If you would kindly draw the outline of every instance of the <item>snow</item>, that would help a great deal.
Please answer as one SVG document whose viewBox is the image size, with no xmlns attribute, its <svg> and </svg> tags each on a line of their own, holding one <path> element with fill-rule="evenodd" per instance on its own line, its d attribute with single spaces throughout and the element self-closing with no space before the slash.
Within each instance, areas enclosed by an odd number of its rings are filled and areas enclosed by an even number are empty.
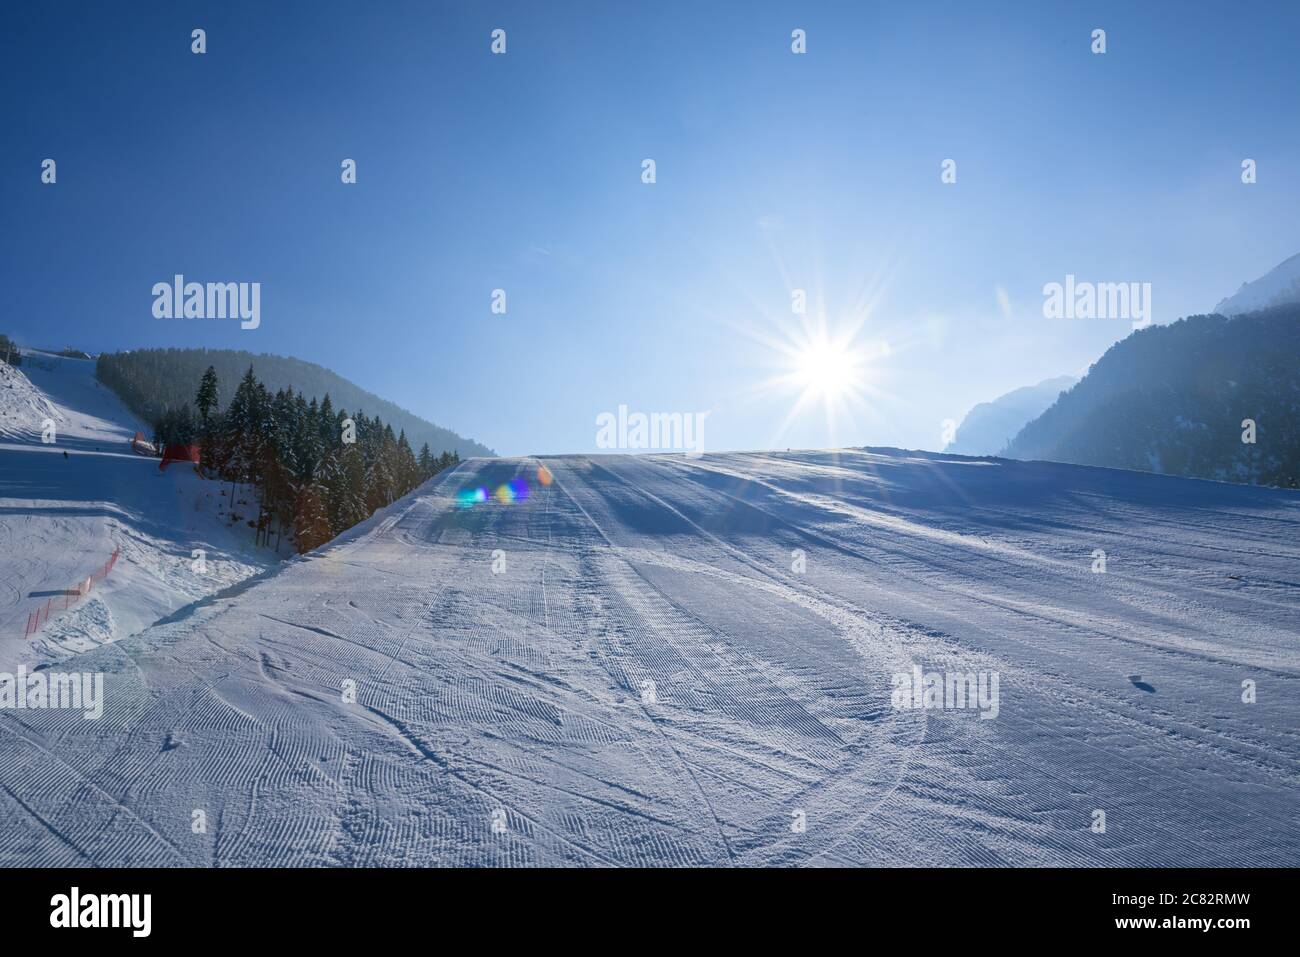
<svg viewBox="0 0 1300 957">
<path fill-rule="evenodd" d="M 0 362 L 0 437 L 39 440 L 42 423 L 51 418 L 57 425 L 65 421 L 65 417 L 43 392 L 32 384 L 26 375 L 6 362 Z M 29 363 L 28 370 L 34 367 Z"/>
<path fill-rule="evenodd" d="M 1214 312 L 1229 317 L 1269 307 L 1300 301 L 1300 254 L 1291 257 L 1260 278 L 1242 285 L 1235 294 L 1220 301 L 1215 307 Z"/>
<path fill-rule="evenodd" d="M 137 430 L 150 433 L 94 375 L 95 361 L 30 352 L 19 369 L 0 362 L 0 669 L 11 671 L 17 665 L 55 661 L 142 629 L 191 602 L 259 572 L 275 559 L 269 551 L 253 549 L 247 529 L 229 529 L 219 516 L 220 488 L 181 466 L 159 473 L 158 460 L 133 454 L 129 443 Z M 29 614 L 52 600 L 58 607 L 67 591 L 105 564 L 117 547 L 122 552 L 109 577 L 66 611 L 59 611 L 33 638 L 23 639 Z M 195 548 L 206 552 L 204 574 L 197 574 L 191 559 Z M 56 429 L 52 445 L 40 441 L 47 419 Z"/>
<path fill-rule="evenodd" d="M 98 722 L 69 710 L 0 711 L 0 863 L 13 864 L 178 865 L 1235 865 L 1300 865 L 1296 749 L 1299 721 L 1300 501 L 1294 493 L 1114 470 L 876 450 L 838 452 L 545 458 L 552 482 L 538 482 L 539 459 L 470 459 L 316 552 L 176 613 L 170 620 L 58 666 L 105 673 L 106 706 Z M 995 718 L 974 710 L 897 709 L 891 702 L 892 678 L 913 668 L 998 675 L 1000 700 Z M 498 486 L 521 476 L 531 485 L 527 499 L 457 507 L 461 489 Z M 1257 703 L 1244 703 L 1242 681 L 1256 682 Z"/>
</svg>

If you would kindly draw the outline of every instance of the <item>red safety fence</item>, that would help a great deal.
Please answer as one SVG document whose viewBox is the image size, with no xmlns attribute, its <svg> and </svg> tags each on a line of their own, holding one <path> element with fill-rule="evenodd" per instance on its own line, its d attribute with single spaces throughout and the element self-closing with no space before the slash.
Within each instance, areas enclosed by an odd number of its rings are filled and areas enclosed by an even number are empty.
<svg viewBox="0 0 1300 957">
<path fill-rule="evenodd" d="M 49 598 L 45 605 L 30 613 L 24 637 L 26 638 L 37 632 L 42 624 L 48 621 L 55 612 L 65 610 L 89 593 L 95 582 L 104 580 L 113 568 L 120 554 L 120 547 L 115 549 L 103 566 L 79 582 L 74 589 L 69 589 L 57 603 L 54 598 Z"/>
</svg>

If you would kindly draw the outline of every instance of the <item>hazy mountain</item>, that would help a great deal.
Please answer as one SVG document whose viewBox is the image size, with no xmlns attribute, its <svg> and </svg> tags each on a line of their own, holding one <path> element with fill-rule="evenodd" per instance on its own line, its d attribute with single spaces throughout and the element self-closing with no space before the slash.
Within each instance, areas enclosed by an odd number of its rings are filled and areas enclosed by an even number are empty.
<svg viewBox="0 0 1300 957">
<path fill-rule="evenodd" d="M 1264 276 L 1252 282 L 1243 283 L 1237 293 L 1220 301 L 1213 311 L 1226 316 L 1232 316 L 1278 305 L 1300 302 L 1300 253 L 1283 262 Z"/>
<path fill-rule="evenodd" d="M 99 378 L 119 394 L 135 414 L 152 424 L 165 409 L 193 403 L 201 376 L 208 366 L 215 366 L 220 385 L 220 407 L 225 408 L 242 376 L 251 364 L 257 376 L 273 393 L 281 388 L 292 389 L 319 400 L 329 393 L 333 408 L 379 417 L 396 432 L 405 431 L 411 444 L 417 451 L 426 441 L 434 454 L 453 451 L 464 457 L 495 455 L 487 446 L 424 419 L 364 389 L 324 367 L 295 358 L 233 350 L 193 349 L 148 349 L 102 355 L 99 361 Z"/>
<path fill-rule="evenodd" d="M 1144 470 L 1184 476 L 1292 487 L 1300 485 L 1300 310 L 1298 303 L 1227 318 L 1223 315 L 1193 316 L 1168 325 L 1140 329 L 1109 349 L 1078 384 L 1018 434 L 1004 453 L 1011 457 Z M 1255 422 L 1255 443 L 1243 442 L 1244 419 Z"/>
<path fill-rule="evenodd" d="M 991 401 L 978 404 L 969 411 L 958 428 L 954 441 L 945 448 L 943 452 L 975 456 L 998 454 L 1023 427 L 1049 407 L 1063 391 L 1072 387 L 1078 380 L 1071 376 L 1061 376 L 1009 392 Z"/>
</svg>

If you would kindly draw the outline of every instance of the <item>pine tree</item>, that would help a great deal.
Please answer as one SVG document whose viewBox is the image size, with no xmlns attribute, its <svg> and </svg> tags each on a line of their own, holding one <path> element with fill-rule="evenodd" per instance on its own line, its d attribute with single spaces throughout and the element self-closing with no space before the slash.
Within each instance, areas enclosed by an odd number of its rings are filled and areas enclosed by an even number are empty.
<svg viewBox="0 0 1300 957">
<path fill-rule="evenodd" d="M 364 504 L 370 514 L 385 507 L 394 500 L 392 475 L 385 457 L 381 455 L 372 462 L 367 470 L 364 494 Z"/>
<path fill-rule="evenodd" d="M 398 438 L 395 451 L 395 469 L 397 477 L 397 497 L 404 495 L 418 486 L 421 482 L 419 466 L 403 429 Z"/>
<path fill-rule="evenodd" d="M 336 533 L 340 533 L 365 519 L 370 514 L 366 507 L 365 498 L 366 469 L 360 450 L 354 445 L 346 445 L 331 453 L 325 483 L 327 490 L 331 523 Z"/>
<path fill-rule="evenodd" d="M 297 393 L 293 399 L 294 429 L 293 444 L 294 442 L 295 474 L 302 482 L 309 478 L 314 467 L 314 461 L 312 457 L 314 450 L 309 434 L 308 405 L 302 393 Z"/>
<path fill-rule="evenodd" d="M 219 457 L 215 439 L 219 415 L 219 384 L 214 366 L 209 366 L 202 378 L 195 399 L 195 403 L 200 419 L 198 438 L 200 445 L 200 471 L 205 475 L 217 474 Z"/>
<path fill-rule="evenodd" d="M 215 367 L 210 365 L 203 375 L 195 399 L 195 404 L 205 435 L 208 430 L 212 413 L 219 407 L 219 391 L 218 380 Z"/>
<path fill-rule="evenodd" d="M 298 494 L 295 521 L 295 542 L 300 553 L 310 551 L 329 541 L 333 536 L 333 531 L 329 520 L 328 507 L 324 490 L 314 482 L 308 482 L 301 487 Z"/>
<path fill-rule="evenodd" d="M 289 473 L 296 473 L 297 460 L 296 456 L 297 450 L 296 443 L 298 426 L 292 394 L 282 389 L 277 392 L 272 401 L 271 415 L 275 425 L 275 441 L 278 458 Z"/>
<path fill-rule="evenodd" d="M 343 444 L 343 435 L 345 424 L 349 418 L 348 414 L 345 409 L 340 409 L 335 417 L 333 432 L 333 447 L 341 447 Z"/>
<path fill-rule="evenodd" d="M 166 409 L 155 424 L 154 437 L 156 447 L 161 451 L 166 445 L 177 444 L 189 445 L 193 442 L 198 428 L 189 405 L 184 405 L 178 408 Z"/>
<path fill-rule="evenodd" d="M 236 509 L 240 486 L 253 483 L 258 447 L 256 432 L 260 426 L 259 387 L 251 364 L 238 385 L 222 420 L 222 427 L 217 439 L 221 446 L 218 456 L 222 464 L 221 477 L 232 484 L 230 496 L 230 514 L 232 525 L 238 513 Z"/>
<path fill-rule="evenodd" d="M 322 453 L 334 448 L 339 442 L 339 435 L 335 428 L 335 415 L 329 394 L 325 393 L 318 411 L 318 429 L 321 441 Z"/>
<path fill-rule="evenodd" d="M 310 479 L 315 475 L 326 449 L 322 436 L 320 408 L 314 397 L 305 407 L 298 447 L 300 474 L 304 479 Z"/>
</svg>

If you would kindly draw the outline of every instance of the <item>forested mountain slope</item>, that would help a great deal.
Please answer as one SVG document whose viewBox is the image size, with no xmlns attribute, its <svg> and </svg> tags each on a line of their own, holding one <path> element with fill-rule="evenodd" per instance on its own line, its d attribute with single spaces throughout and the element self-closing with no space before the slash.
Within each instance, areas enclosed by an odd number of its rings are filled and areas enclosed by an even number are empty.
<svg viewBox="0 0 1300 957">
<path fill-rule="evenodd" d="M 1082 380 L 1015 437 L 1004 453 L 1010 457 L 1144 470 L 1182 476 L 1295 488 L 1300 480 L 1300 304 L 1290 304 L 1239 316 L 1203 315 L 1137 331 L 1109 349 Z"/>
<path fill-rule="evenodd" d="M 119 394 L 133 412 L 150 423 L 156 423 L 164 411 L 194 404 L 195 387 L 208 366 L 214 367 L 220 381 L 230 386 L 219 398 L 219 409 L 223 410 L 230 401 L 234 384 L 239 382 L 250 366 L 272 394 L 284 388 L 321 401 L 328 393 L 334 407 L 376 416 L 399 432 L 404 431 L 415 449 L 426 442 L 434 452 L 453 452 L 462 457 L 494 455 L 491 448 L 432 423 L 364 389 L 324 367 L 294 358 L 236 350 L 190 349 L 147 349 L 101 355 L 97 370 L 101 380 Z"/>
</svg>

